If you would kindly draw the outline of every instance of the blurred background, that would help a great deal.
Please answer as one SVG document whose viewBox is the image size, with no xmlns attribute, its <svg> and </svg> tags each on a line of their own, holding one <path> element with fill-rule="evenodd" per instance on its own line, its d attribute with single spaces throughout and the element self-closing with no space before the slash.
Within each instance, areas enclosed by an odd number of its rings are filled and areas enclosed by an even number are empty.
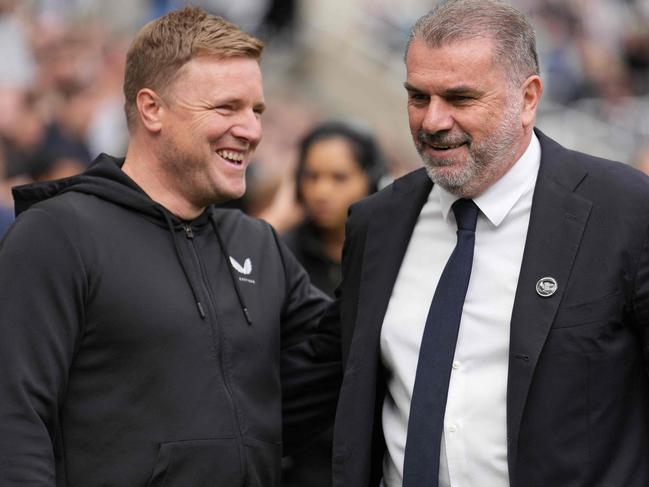
<svg viewBox="0 0 649 487">
<path fill-rule="evenodd" d="M 224 17 L 264 40 L 267 45 L 262 65 L 268 109 L 264 117 L 264 137 L 248 174 L 249 189 L 244 199 L 232 204 L 273 223 L 313 278 L 324 289 L 331 293 L 338 281 L 347 204 L 421 164 L 410 138 L 407 119 L 403 53 L 410 26 L 435 4 L 433 0 L 196 0 L 190 3 Z M 120 157 L 126 152 L 127 135 L 122 96 L 123 67 L 126 51 L 134 33 L 147 21 L 190 2 L 159 0 L 0 0 L 0 238 L 13 219 L 11 186 L 68 176 L 82 171 L 101 151 Z M 567 147 L 631 164 L 649 173 L 649 0 L 509 0 L 531 17 L 537 31 L 544 91 L 537 126 Z M 285 487 L 328 486 L 330 432 L 301 456 L 285 459 Z M 336 125 L 320 125 L 329 120 L 337 120 Z"/>
<path fill-rule="evenodd" d="M 263 63 L 268 110 L 264 120 L 265 134 L 250 175 L 250 190 L 244 205 L 249 212 L 269 218 L 282 230 L 300 218 L 292 200 L 297 141 L 316 123 L 333 118 L 359 121 L 375 132 L 385 155 L 387 173 L 394 177 L 420 165 L 409 136 L 405 105 L 403 50 L 410 25 L 433 5 L 435 0 L 236 0 L 196 0 L 191 3 L 223 16 L 265 40 L 267 47 Z M 149 20 L 189 2 L 165 0 L 0 0 L 0 213 L 5 221 L 11 214 L 10 186 L 23 182 L 61 177 L 81 171 L 100 151 L 123 156 L 126 140 L 121 89 L 125 52 L 135 31 Z M 513 4 L 531 16 L 537 32 L 545 90 L 537 126 L 568 147 L 640 166 L 649 165 L 649 0 L 511 0 Z"/>
</svg>

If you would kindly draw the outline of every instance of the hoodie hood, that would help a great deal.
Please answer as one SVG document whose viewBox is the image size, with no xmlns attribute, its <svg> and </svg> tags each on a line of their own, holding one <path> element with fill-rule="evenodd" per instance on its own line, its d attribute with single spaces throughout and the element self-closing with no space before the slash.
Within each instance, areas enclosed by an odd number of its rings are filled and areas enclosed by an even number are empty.
<svg viewBox="0 0 649 487">
<path fill-rule="evenodd" d="M 188 225 L 161 205 L 150 198 L 121 168 L 125 158 L 117 158 L 101 153 L 86 171 L 82 174 L 59 180 L 36 183 L 14 187 L 12 191 L 14 199 L 16 216 L 37 203 L 61 194 L 72 191 L 96 196 L 113 203 L 138 212 L 148 219 L 159 225 L 168 229 L 175 248 L 177 258 L 182 268 L 195 300 L 198 312 L 202 319 L 207 318 L 204 309 L 198 297 L 196 280 L 188 271 L 186 264 L 181 257 L 175 230 L 182 226 L 187 231 Z M 216 219 L 211 207 L 191 222 L 194 227 L 210 224 L 215 232 L 222 252 L 224 256 L 230 255 L 219 232 Z M 233 285 L 243 313 L 248 324 L 252 324 L 250 316 L 231 266 L 227 264 Z"/>
<path fill-rule="evenodd" d="M 105 154 L 100 154 L 86 171 L 78 175 L 58 180 L 35 183 L 14 187 L 12 191 L 14 199 L 16 216 L 35 204 L 39 202 L 69 191 L 73 191 L 93 195 L 114 203 L 137 211 L 155 219 L 166 226 L 163 212 L 169 213 L 160 205 L 151 199 L 121 168 L 124 162 L 124 158 L 115 158 Z"/>
</svg>

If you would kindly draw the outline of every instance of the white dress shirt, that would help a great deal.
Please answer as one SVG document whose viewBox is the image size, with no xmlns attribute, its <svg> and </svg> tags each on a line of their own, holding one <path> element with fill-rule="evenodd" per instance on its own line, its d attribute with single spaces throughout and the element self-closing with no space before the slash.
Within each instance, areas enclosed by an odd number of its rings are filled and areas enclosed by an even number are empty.
<svg viewBox="0 0 649 487">
<path fill-rule="evenodd" d="M 510 322 L 529 221 L 533 193 L 540 162 L 540 145 L 534 134 L 531 142 L 523 155 L 505 175 L 474 200 L 480 210 L 477 223 L 473 266 L 462 315 L 448 391 L 440 456 L 439 487 L 509 487 L 507 457 L 506 404 Z M 383 486 L 401 487 L 408 420 L 420 346 L 428 312 L 439 278 L 456 243 L 456 222 L 450 206 L 459 198 L 435 184 L 417 221 L 395 284 L 381 330 L 381 357 L 387 372 L 387 391 L 383 406 L 382 421 L 387 448 L 383 464 Z"/>
</svg>

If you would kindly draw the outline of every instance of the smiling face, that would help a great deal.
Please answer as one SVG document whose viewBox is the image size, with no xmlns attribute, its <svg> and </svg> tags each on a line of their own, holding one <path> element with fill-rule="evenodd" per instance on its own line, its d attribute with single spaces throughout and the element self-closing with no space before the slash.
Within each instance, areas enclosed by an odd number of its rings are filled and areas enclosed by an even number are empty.
<svg viewBox="0 0 649 487">
<path fill-rule="evenodd" d="M 161 169 L 165 175 L 167 189 L 186 201 L 191 207 L 199 210 L 212 203 L 217 203 L 243 196 L 245 189 L 245 171 L 262 136 L 261 115 L 265 107 L 260 69 L 257 59 L 239 57 L 222 59 L 206 56 L 201 56 L 192 59 L 182 67 L 176 78 L 161 96 L 163 109 L 161 114 L 156 155 Z"/>
<path fill-rule="evenodd" d="M 432 180 L 454 194 L 469 198 L 477 196 L 507 172 L 524 151 L 531 137 L 531 127 L 536 101 L 528 108 L 525 95 L 530 79 L 520 89 L 511 87 L 503 68 L 494 63 L 493 41 L 484 38 L 451 42 L 440 47 L 429 47 L 422 39 L 413 39 L 406 57 L 409 124 L 415 145 L 422 158 Z M 537 87 L 538 77 L 534 77 L 533 85 Z"/>
</svg>

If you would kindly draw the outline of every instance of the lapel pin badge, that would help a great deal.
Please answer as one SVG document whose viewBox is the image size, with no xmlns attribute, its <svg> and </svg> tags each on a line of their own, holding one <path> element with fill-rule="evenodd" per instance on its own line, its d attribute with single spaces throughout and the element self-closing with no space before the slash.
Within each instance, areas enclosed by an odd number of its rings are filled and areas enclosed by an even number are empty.
<svg viewBox="0 0 649 487">
<path fill-rule="evenodd" d="M 544 297 L 549 297 L 553 295 L 557 291 L 558 287 L 557 281 L 552 277 L 542 277 L 536 284 L 536 291 L 539 296 Z"/>
</svg>

